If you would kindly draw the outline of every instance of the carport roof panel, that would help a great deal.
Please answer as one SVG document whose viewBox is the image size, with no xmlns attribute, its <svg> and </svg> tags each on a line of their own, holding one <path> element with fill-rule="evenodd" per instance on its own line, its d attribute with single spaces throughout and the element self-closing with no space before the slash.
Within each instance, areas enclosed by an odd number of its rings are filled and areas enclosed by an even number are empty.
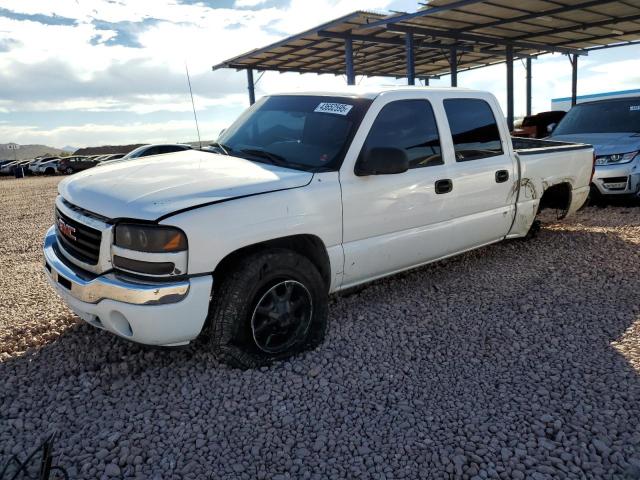
<svg viewBox="0 0 640 480">
<path fill-rule="evenodd" d="M 397 21 L 405 15 L 399 14 L 386 17 L 383 21 L 391 30 L 397 25 L 448 30 L 461 34 L 475 34 L 507 40 L 532 42 L 545 45 L 551 48 L 558 47 L 584 49 L 640 40 L 640 0 L 520 0 L 516 2 L 511 0 L 473 1 L 447 0 L 430 0 L 429 7 L 416 12 L 415 17 Z M 429 15 L 424 13 L 437 8 L 444 8 Z"/>
<path fill-rule="evenodd" d="M 429 7 L 412 14 L 397 14 L 386 16 L 377 13 L 361 11 L 355 12 L 270 45 L 229 59 L 212 68 L 225 68 L 271 70 L 285 72 L 345 74 L 345 55 L 344 36 L 352 35 L 355 72 L 360 75 L 401 77 L 406 75 L 405 31 L 413 31 L 415 47 L 415 71 L 417 77 L 433 77 L 450 73 L 449 52 L 454 44 L 458 50 L 458 71 L 504 62 L 506 45 L 513 44 L 515 57 L 533 56 L 554 51 L 568 52 L 623 44 L 640 40 L 640 0 L 613 1 L 607 0 L 520 0 L 517 4 L 511 0 L 476 1 L 472 0 L 431 0 Z"/>
</svg>

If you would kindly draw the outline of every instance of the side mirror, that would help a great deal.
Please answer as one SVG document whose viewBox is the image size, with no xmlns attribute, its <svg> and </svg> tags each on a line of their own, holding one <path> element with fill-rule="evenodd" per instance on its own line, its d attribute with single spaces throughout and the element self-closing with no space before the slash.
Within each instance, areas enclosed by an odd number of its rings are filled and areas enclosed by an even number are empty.
<svg viewBox="0 0 640 480">
<path fill-rule="evenodd" d="M 409 160 L 405 150 L 393 147 L 374 147 L 363 152 L 362 156 L 356 166 L 355 175 L 360 176 L 397 174 L 406 172 L 409 168 Z"/>
<path fill-rule="evenodd" d="M 552 123 L 547 126 L 547 133 L 551 134 L 555 129 L 557 125 L 557 123 Z"/>
</svg>

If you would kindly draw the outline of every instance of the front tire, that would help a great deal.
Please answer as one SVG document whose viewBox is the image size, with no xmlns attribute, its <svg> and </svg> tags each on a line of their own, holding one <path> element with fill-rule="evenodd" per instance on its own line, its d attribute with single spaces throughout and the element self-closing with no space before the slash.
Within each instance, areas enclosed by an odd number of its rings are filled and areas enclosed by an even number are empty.
<svg viewBox="0 0 640 480">
<path fill-rule="evenodd" d="M 220 286 L 214 290 L 209 319 L 210 345 L 221 361 L 235 367 L 244 369 L 260 367 L 316 347 L 323 341 L 328 325 L 327 288 L 318 270 L 309 259 L 295 252 L 282 249 L 274 249 L 249 255 L 236 263 L 221 281 Z"/>
</svg>

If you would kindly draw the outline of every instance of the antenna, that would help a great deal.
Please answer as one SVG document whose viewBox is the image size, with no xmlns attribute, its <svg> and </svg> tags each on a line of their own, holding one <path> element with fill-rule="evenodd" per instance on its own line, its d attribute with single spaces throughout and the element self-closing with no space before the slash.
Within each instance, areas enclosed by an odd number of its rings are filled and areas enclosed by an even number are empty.
<svg viewBox="0 0 640 480">
<path fill-rule="evenodd" d="M 197 116 L 194 101 L 192 90 L 189 73 L 188 68 L 186 61 L 185 62 L 185 67 L 188 83 L 191 100 L 196 126 L 199 146 L 200 149 L 202 149 L 202 145 L 200 135 Z"/>
</svg>

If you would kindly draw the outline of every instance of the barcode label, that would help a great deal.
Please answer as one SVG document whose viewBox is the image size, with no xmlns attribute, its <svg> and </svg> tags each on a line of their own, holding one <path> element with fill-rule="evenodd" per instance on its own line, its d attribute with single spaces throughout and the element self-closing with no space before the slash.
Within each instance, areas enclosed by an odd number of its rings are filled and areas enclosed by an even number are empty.
<svg viewBox="0 0 640 480">
<path fill-rule="evenodd" d="M 330 113 L 345 116 L 349 113 L 353 106 L 348 104 L 336 103 L 329 103 L 323 102 L 318 105 L 313 112 L 324 113 Z"/>
</svg>

